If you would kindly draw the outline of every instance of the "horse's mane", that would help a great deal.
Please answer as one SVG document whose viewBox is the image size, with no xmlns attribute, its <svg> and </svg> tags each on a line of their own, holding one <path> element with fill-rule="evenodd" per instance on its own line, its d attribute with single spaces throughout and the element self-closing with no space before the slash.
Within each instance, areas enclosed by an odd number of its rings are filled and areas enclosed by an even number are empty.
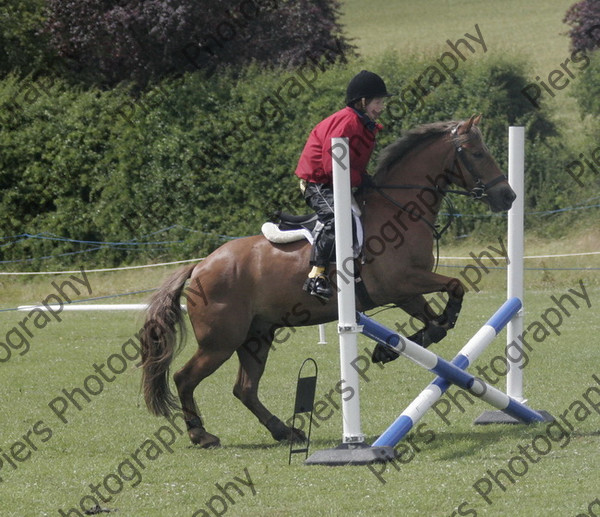
<svg viewBox="0 0 600 517">
<path fill-rule="evenodd" d="M 378 184 L 385 179 L 387 173 L 392 167 L 396 163 L 417 147 L 422 144 L 448 133 L 452 129 L 458 125 L 459 121 L 448 121 L 425 124 L 417 127 L 404 133 L 399 139 L 385 147 L 380 153 L 378 159 L 374 177 L 375 184 Z M 469 139 L 467 135 L 462 135 L 465 139 Z"/>
</svg>

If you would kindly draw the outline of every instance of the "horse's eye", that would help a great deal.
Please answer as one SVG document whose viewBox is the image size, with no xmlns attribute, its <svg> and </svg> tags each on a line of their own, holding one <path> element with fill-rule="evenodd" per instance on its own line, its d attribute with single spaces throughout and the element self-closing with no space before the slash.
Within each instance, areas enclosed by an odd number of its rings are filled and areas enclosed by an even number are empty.
<svg viewBox="0 0 600 517">
<path fill-rule="evenodd" d="M 472 153 L 473 157 L 477 159 L 480 159 L 484 157 L 484 153 L 480 151 L 475 151 L 477 152 Z"/>
</svg>

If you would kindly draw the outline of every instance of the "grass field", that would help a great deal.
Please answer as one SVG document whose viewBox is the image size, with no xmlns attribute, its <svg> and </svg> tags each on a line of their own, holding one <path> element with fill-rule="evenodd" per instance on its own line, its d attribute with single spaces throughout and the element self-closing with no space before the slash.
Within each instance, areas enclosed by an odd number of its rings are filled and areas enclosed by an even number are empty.
<svg viewBox="0 0 600 517">
<path fill-rule="evenodd" d="M 373 0 L 366 4 L 357 0 L 342 1 L 342 21 L 346 32 L 354 41 L 363 56 L 374 56 L 389 50 L 397 51 L 401 55 L 438 55 L 449 39 L 454 42 L 468 32 L 475 35 L 474 25 L 478 24 L 490 53 L 520 54 L 528 58 L 533 63 L 532 76 L 546 74 L 560 63 L 562 57 L 569 54 L 569 38 L 563 34 L 569 29 L 562 21 L 568 8 L 573 2 L 569 0 L 557 0 L 525 2 L 510 0 L 499 2 L 483 2 L 479 0 L 429 0 L 421 2 Z"/>
<path fill-rule="evenodd" d="M 409 438 L 398 445 L 400 459 L 392 465 L 369 467 L 306 467 L 298 455 L 288 467 L 288 446 L 277 443 L 231 393 L 238 362 L 232 359 L 203 383 L 195 394 L 209 430 L 221 437 L 223 448 L 207 451 L 191 447 L 180 421 L 152 417 L 144 408 L 136 352 L 129 341 L 142 323 L 135 313 L 62 313 L 59 320 L 24 322 L 25 312 L 0 311 L 0 517 L 78 516 L 70 509 L 93 506 L 91 495 L 119 517 L 207 516 L 380 515 L 448 517 L 458 515 L 485 516 L 600 515 L 600 471 L 600 349 L 598 345 L 600 292 L 599 255 L 529 259 L 525 280 L 525 325 L 532 325 L 524 392 L 533 407 L 551 412 L 562 425 L 508 426 L 475 426 L 472 421 L 489 407 L 478 401 L 468 402 L 452 387 L 438 413 L 429 412 Z M 402 53 L 438 53 L 448 39 L 457 39 L 479 24 L 491 52 L 513 52 L 530 56 L 533 76 L 548 73 L 569 54 L 562 18 L 571 1 L 504 2 L 464 1 L 387 2 L 343 2 L 344 24 L 366 58 L 392 48 Z M 260 389 L 264 403 L 284 421 L 291 416 L 298 367 L 306 357 L 314 357 L 320 367 L 316 398 L 327 406 L 315 421 L 311 451 L 339 445 L 342 430 L 338 396 L 328 397 L 339 379 L 339 356 L 335 324 L 327 324 L 328 345 L 318 345 L 316 327 L 297 329 L 292 338 L 272 351 Z M 370 365 L 360 389 L 363 430 L 370 444 L 433 378 L 410 362 L 399 360 L 382 368 Z M 505 300 L 505 270 L 490 268 L 467 296 L 456 328 L 432 350 L 450 359 Z M 173 266 L 121 272 L 87 273 L 92 294 L 82 293 L 81 299 L 156 288 Z M 37 302 L 54 292 L 66 276 L 0 276 L 0 310 Z M 527 256 L 599 251 L 600 231 L 596 228 L 578 228 L 563 239 L 527 237 Z M 477 362 L 504 389 L 501 361 L 505 339 L 504 332 Z M 494 242 L 474 237 L 441 248 L 442 257 L 466 256 Z M 441 273 L 459 275 L 472 260 L 441 259 Z M 406 320 L 398 310 L 380 312 L 375 318 L 391 327 Z M 566 90 L 555 99 L 563 121 L 573 120 Z M 181 366 L 196 348 L 190 338 L 173 368 Z M 140 294 L 106 302 L 142 302 L 148 296 Z M 361 336 L 358 348 L 367 356 L 373 345 Z M 118 375 L 107 372 L 109 361 Z M 2 347 L 10 339 L 15 348 Z"/>
</svg>

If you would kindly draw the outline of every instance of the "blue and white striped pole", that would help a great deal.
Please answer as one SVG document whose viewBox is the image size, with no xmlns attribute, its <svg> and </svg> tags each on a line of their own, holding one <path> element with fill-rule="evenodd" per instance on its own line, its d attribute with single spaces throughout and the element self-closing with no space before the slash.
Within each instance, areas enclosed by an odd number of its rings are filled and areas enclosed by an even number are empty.
<svg viewBox="0 0 600 517">
<path fill-rule="evenodd" d="M 442 377 L 438 377 L 427 386 L 377 440 L 375 443 L 385 443 L 394 446 L 402 439 L 443 394 L 447 391 L 451 383 Z M 521 301 L 517 298 L 512 298 L 504 303 L 488 321 L 466 344 L 453 359 L 452 363 L 461 368 L 465 369 L 476 360 L 508 322 L 522 307 Z"/>
<path fill-rule="evenodd" d="M 482 352 L 521 307 L 521 301 L 517 298 L 512 298 L 505 303 L 460 351 L 451 363 L 445 360 L 359 313 L 359 324 L 363 326 L 362 333 L 380 343 L 385 344 L 399 353 L 439 375 L 411 404 L 400 416 L 376 441 L 372 446 L 393 446 L 407 434 L 414 425 L 435 402 L 439 399 L 452 383 L 459 386 L 512 416 L 526 422 L 545 421 L 543 416 L 472 375 L 464 371 Z"/>
</svg>

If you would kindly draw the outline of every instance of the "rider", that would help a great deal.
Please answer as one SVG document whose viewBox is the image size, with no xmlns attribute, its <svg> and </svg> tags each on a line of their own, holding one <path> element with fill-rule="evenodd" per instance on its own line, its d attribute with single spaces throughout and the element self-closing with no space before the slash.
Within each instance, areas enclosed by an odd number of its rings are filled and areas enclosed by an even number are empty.
<svg viewBox="0 0 600 517">
<path fill-rule="evenodd" d="M 310 259 L 312 268 L 302 288 L 310 294 L 326 300 L 332 296 L 333 292 L 325 272 L 333 256 L 335 243 L 332 174 L 331 137 L 345 137 L 349 138 L 351 187 L 359 187 L 368 177 L 366 168 L 374 148 L 376 135 L 383 127 L 375 121 L 383 112 L 385 105 L 385 98 L 390 96 L 381 77 L 372 72 L 361 70 L 348 84 L 346 94 L 346 107 L 320 122 L 311 132 L 299 160 L 295 173 L 301 180 L 301 185 L 306 203 L 315 211 L 322 228 L 316 235 Z"/>
</svg>

